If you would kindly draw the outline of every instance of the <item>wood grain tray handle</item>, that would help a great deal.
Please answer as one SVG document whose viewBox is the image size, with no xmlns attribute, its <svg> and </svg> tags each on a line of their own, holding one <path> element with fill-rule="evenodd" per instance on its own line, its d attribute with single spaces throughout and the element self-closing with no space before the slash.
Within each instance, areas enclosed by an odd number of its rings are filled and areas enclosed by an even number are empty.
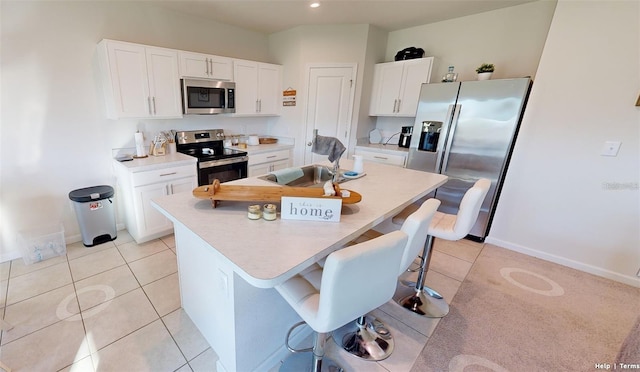
<svg viewBox="0 0 640 372">
<path fill-rule="evenodd" d="M 363 198 L 360 194 L 354 191 L 348 190 L 350 195 L 348 197 L 332 196 L 324 196 L 324 188 L 319 188 L 280 186 L 257 186 L 235 185 L 222 185 L 216 178 L 211 185 L 199 186 L 193 190 L 193 196 L 202 199 L 211 199 L 213 208 L 215 208 L 219 201 L 255 201 L 280 202 L 283 196 L 290 197 L 306 197 L 342 199 L 343 204 L 352 204 L 360 202 Z M 341 190 L 337 183 L 333 184 L 337 195 L 341 195 Z"/>
</svg>

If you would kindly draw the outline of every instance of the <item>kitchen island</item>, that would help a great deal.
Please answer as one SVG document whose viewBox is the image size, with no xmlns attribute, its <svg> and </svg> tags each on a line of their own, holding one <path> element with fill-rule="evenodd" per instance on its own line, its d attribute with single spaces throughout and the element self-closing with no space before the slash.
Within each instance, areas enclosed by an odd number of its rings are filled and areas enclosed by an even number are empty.
<svg viewBox="0 0 640 372">
<path fill-rule="evenodd" d="M 446 176 L 367 162 L 365 166 L 366 176 L 340 184 L 341 188 L 355 191 L 363 195 L 360 203 L 343 206 L 340 222 L 322 222 L 287 220 L 279 218 L 275 221 L 247 219 L 247 208 L 252 202 L 222 202 L 214 210 L 209 200 L 198 199 L 187 193 L 177 194 L 154 199 L 151 203 L 173 222 L 175 235 L 182 307 L 218 355 L 218 371 L 243 371 L 266 370 L 276 365 L 288 352 L 284 345 L 284 339 L 289 327 L 300 320 L 298 316 L 273 288 L 385 220 L 395 215 L 408 205 L 424 196 L 446 182 Z M 274 186 L 274 184 L 254 177 L 235 181 L 233 184 Z M 350 169 L 352 162 L 344 159 L 341 165 L 343 169 Z"/>
</svg>

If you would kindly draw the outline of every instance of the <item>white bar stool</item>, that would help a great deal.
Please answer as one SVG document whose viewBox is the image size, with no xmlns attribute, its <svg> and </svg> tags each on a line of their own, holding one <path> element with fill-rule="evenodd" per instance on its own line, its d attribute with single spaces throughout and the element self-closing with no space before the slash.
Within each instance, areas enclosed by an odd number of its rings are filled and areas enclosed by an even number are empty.
<svg viewBox="0 0 640 372">
<path fill-rule="evenodd" d="M 328 333 L 351 321 L 359 316 L 380 306 L 392 298 L 396 287 L 399 266 L 408 237 L 402 231 L 395 231 L 378 238 L 341 249 L 330 254 L 322 268 L 320 290 L 315 282 L 321 266 L 316 265 L 301 275 L 296 275 L 275 288 L 289 304 L 316 333 L 313 349 L 313 359 L 296 352 L 287 358 L 280 367 L 280 371 L 339 371 L 343 369 L 330 359 L 324 358 L 324 350 Z M 376 289 L 373 291 L 363 291 L 364 285 Z M 369 275 L 372 271 L 377 275 Z"/>
<path fill-rule="evenodd" d="M 394 341 L 391 334 L 382 322 L 370 315 L 364 315 L 333 332 L 334 339 L 344 350 L 361 359 L 372 361 L 382 360 L 390 356 L 394 348 Z M 399 276 L 407 270 L 424 245 L 427 235 L 427 229 L 440 204 L 440 200 L 430 199 L 422 204 L 419 209 L 407 217 L 402 226 L 400 231 L 404 232 L 408 237 L 397 275 Z"/>
<path fill-rule="evenodd" d="M 428 232 L 421 258 L 421 262 L 417 280 L 414 286 L 414 293 L 399 300 L 398 303 L 405 308 L 415 313 L 428 317 L 437 318 L 444 317 L 449 311 L 449 306 L 440 294 L 424 284 L 431 258 L 433 245 L 436 238 L 454 241 L 462 239 L 470 232 L 476 221 L 482 204 L 491 185 L 491 181 L 487 179 L 479 179 L 464 195 L 460 204 L 458 213 L 454 215 L 437 212 L 429 225 Z M 392 219 L 393 223 L 398 224 L 403 223 L 408 215 L 414 210 L 415 206 L 409 207 Z"/>
</svg>

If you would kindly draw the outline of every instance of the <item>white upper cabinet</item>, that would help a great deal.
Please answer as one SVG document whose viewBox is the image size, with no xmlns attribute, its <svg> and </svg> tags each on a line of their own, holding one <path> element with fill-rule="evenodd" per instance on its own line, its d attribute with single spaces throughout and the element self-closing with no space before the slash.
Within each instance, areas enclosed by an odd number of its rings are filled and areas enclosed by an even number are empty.
<svg viewBox="0 0 640 372">
<path fill-rule="evenodd" d="M 421 84 L 430 82 L 430 78 L 433 61 L 433 57 L 401 61 L 376 64 L 374 70 L 374 80 L 373 84 L 369 115 L 374 116 L 387 116 L 414 117 L 416 113 L 421 86 Z"/>
<path fill-rule="evenodd" d="M 232 69 L 233 63 L 231 58 L 197 53 L 180 51 L 179 56 L 180 73 L 181 77 L 199 78 L 230 81 L 233 77 Z"/>
<path fill-rule="evenodd" d="M 181 96 L 179 81 L 177 51 L 169 49 L 109 40 L 104 40 L 98 44 L 98 51 L 103 78 L 103 85 L 107 108 L 107 116 L 112 119 L 129 118 L 182 118 Z"/>
<path fill-rule="evenodd" d="M 233 79 L 236 84 L 236 115 L 279 115 L 280 111 L 282 90 L 281 86 L 282 66 L 252 61 L 233 59 Z"/>
</svg>

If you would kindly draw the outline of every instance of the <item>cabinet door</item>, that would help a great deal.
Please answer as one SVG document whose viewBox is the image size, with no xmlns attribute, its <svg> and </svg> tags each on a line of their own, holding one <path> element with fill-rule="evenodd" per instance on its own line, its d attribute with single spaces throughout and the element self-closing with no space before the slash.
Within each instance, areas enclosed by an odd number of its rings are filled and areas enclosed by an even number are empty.
<svg viewBox="0 0 640 372">
<path fill-rule="evenodd" d="M 234 60 L 233 70 L 234 74 L 234 80 L 236 84 L 236 94 L 235 98 L 236 108 L 236 114 L 256 114 L 258 110 L 258 67 L 256 62 L 240 60 Z"/>
<path fill-rule="evenodd" d="M 403 64 L 392 62 L 388 63 L 376 64 L 374 68 L 374 83 L 372 93 L 372 97 L 370 105 L 370 115 L 385 116 L 395 116 L 398 104 L 399 95 L 403 73 Z"/>
<path fill-rule="evenodd" d="M 432 58 L 424 58 L 403 62 L 404 66 L 400 90 L 398 104 L 396 111 L 397 116 L 411 117 L 415 117 L 417 109 L 421 87 L 423 83 L 428 83 L 430 79 Z"/>
<path fill-rule="evenodd" d="M 281 90 L 281 66 L 261 63 L 258 67 L 258 113 L 264 115 L 277 115 L 280 111 L 281 102 L 280 98 L 282 93 Z"/>
<path fill-rule="evenodd" d="M 136 216 L 138 220 L 139 234 L 141 238 L 150 235 L 164 231 L 172 228 L 172 223 L 150 204 L 151 199 L 167 195 L 169 186 L 166 182 L 133 188 L 135 196 L 134 199 L 138 212 Z"/>
<path fill-rule="evenodd" d="M 146 52 L 147 69 L 149 81 L 150 112 L 152 116 L 157 118 L 182 117 L 181 96 L 178 69 L 178 57 L 176 51 L 167 49 L 147 47 Z"/>
<path fill-rule="evenodd" d="M 210 55 L 209 58 L 211 69 L 211 76 L 213 79 L 231 81 L 233 76 L 232 69 L 232 61 L 230 58 L 218 56 L 214 56 Z"/>
<path fill-rule="evenodd" d="M 181 77 L 209 78 L 209 67 L 208 59 L 202 54 L 195 53 L 179 52 L 179 61 L 180 73 Z"/>
<path fill-rule="evenodd" d="M 271 163 L 262 163 L 264 164 L 253 165 L 248 167 L 248 177 L 251 177 L 263 175 L 268 173 L 272 171 L 271 168 Z"/>
<path fill-rule="evenodd" d="M 169 185 L 169 190 L 167 191 L 171 194 L 174 194 L 188 192 L 190 193 L 198 186 L 197 181 L 197 177 L 188 177 L 190 178 L 181 179 L 172 181 Z"/>
<path fill-rule="evenodd" d="M 271 170 L 272 171 L 274 171 L 288 168 L 290 166 L 289 161 L 289 159 L 285 159 L 287 160 L 283 160 L 277 161 L 272 163 Z"/>
<path fill-rule="evenodd" d="M 180 73 L 181 77 L 190 77 L 221 80 L 232 80 L 232 60 L 229 58 L 204 54 L 187 52 L 180 52 Z"/>
<path fill-rule="evenodd" d="M 134 44 L 109 41 L 106 45 L 108 71 L 103 71 L 110 76 L 106 80 L 110 85 L 111 90 L 110 99 L 107 103 L 110 118 L 144 118 L 150 116 L 149 85 L 147 72 L 146 57 L 144 46 Z"/>
<path fill-rule="evenodd" d="M 364 161 L 368 161 L 390 165 L 401 167 L 404 167 L 406 162 L 406 155 L 397 155 L 374 151 L 365 151 L 358 149 L 356 149 L 355 153 L 362 156 Z"/>
</svg>

